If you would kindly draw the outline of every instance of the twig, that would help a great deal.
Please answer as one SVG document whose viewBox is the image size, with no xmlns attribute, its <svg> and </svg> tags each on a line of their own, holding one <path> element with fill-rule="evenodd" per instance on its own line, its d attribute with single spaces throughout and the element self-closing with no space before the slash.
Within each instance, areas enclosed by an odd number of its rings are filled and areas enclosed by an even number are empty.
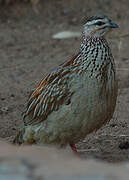
<svg viewBox="0 0 129 180">
<path fill-rule="evenodd" d="M 77 151 L 80 152 L 85 152 L 94 151 L 98 151 L 98 149 L 81 149 Z"/>
<path fill-rule="evenodd" d="M 129 71 L 129 68 L 118 68 L 115 70 L 120 71 Z"/>
</svg>

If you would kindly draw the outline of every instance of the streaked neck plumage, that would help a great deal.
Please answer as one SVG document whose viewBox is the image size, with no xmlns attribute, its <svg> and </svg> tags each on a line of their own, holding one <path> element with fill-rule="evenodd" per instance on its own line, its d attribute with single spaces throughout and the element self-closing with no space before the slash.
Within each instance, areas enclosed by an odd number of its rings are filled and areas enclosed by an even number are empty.
<svg viewBox="0 0 129 180">
<path fill-rule="evenodd" d="M 91 56 L 91 60 L 92 60 L 94 55 L 96 58 L 93 58 L 97 60 L 97 58 L 98 54 L 99 56 L 103 53 L 101 52 L 105 53 L 104 52 L 109 54 L 110 52 L 111 54 L 110 49 L 108 45 L 108 42 L 106 40 L 103 36 L 98 37 L 94 36 L 86 36 L 83 32 L 81 46 L 80 50 L 82 58 L 84 58 L 84 60 L 87 56 Z"/>
</svg>

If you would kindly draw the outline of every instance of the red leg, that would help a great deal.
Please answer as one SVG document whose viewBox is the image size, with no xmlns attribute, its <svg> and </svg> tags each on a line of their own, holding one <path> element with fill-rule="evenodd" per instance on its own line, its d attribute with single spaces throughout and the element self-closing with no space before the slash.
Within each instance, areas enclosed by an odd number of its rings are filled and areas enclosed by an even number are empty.
<svg viewBox="0 0 129 180">
<path fill-rule="evenodd" d="M 70 144 L 71 148 L 77 157 L 79 157 L 75 144 L 71 143 Z"/>
</svg>

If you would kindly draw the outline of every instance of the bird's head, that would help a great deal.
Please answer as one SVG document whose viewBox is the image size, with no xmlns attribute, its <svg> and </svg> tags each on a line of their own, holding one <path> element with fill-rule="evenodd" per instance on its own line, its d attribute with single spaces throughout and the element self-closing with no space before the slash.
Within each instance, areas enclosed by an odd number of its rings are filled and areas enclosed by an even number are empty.
<svg viewBox="0 0 129 180">
<path fill-rule="evenodd" d="M 95 15 L 97 16 L 93 16 L 87 19 L 85 24 L 84 25 L 84 32 L 85 36 L 101 37 L 108 33 L 112 28 L 118 28 L 118 25 L 113 22 L 108 17 L 104 15 Z"/>
</svg>

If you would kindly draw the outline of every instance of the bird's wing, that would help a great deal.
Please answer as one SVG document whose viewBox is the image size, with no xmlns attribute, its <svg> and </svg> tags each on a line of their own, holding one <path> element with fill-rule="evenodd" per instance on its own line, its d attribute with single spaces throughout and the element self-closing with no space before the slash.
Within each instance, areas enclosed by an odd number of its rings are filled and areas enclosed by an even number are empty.
<svg viewBox="0 0 129 180">
<path fill-rule="evenodd" d="M 73 93 L 74 92 L 70 92 L 70 90 L 68 86 L 68 80 L 71 76 L 70 77 L 72 66 L 73 66 L 73 62 L 76 58 L 77 56 L 74 57 L 74 58 L 60 66 L 56 71 L 54 71 L 51 73 L 38 84 L 37 88 L 33 91 L 31 93 L 28 100 L 26 110 L 23 115 L 23 120 L 25 125 L 35 124 L 40 122 L 46 119 L 49 114 L 53 111 L 57 111 L 61 105 L 65 103 L 68 104 L 70 103 L 70 99 Z"/>
</svg>

